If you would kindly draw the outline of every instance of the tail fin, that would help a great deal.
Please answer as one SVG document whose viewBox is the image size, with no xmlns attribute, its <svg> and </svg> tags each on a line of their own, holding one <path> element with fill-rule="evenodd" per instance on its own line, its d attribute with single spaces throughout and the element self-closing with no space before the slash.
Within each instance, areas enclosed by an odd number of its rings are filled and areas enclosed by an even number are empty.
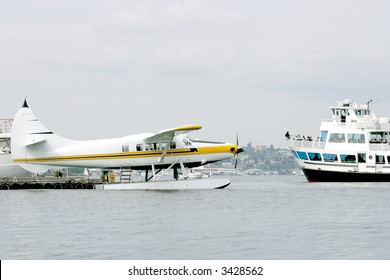
<svg viewBox="0 0 390 280">
<path fill-rule="evenodd" d="M 13 160 L 27 170 L 36 173 L 42 173 L 47 171 L 51 167 L 49 166 L 34 163 L 34 159 L 48 156 L 50 151 L 54 150 L 53 143 L 58 143 L 68 140 L 56 135 L 39 122 L 38 118 L 34 114 L 27 104 L 26 100 L 25 100 L 22 108 L 18 110 L 13 121 L 11 137 L 12 144 L 11 147 L 11 152 Z"/>
</svg>

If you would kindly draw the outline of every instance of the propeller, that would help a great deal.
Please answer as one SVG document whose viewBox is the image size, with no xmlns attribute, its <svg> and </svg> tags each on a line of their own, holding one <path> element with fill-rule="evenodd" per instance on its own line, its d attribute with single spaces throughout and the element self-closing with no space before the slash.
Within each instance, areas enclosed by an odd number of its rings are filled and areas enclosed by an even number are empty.
<svg viewBox="0 0 390 280">
<path fill-rule="evenodd" d="M 238 148 L 236 155 L 235 154 L 236 159 L 234 168 L 237 169 L 238 161 L 238 154 L 244 151 L 244 148 L 239 146 L 239 139 L 237 131 L 236 133 L 236 140 L 237 150 Z"/>
</svg>

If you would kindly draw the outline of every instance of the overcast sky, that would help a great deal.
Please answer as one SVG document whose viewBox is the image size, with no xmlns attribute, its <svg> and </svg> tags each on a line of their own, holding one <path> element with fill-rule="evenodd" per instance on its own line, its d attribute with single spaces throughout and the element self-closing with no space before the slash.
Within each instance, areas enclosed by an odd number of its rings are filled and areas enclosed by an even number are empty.
<svg viewBox="0 0 390 280">
<path fill-rule="evenodd" d="M 336 100 L 348 98 L 364 103 L 373 98 L 382 116 L 390 116 L 390 0 L 297 0 L 242 0 L 238 1 L 218 0 L 138 0 L 55 0 L 0 0 L 0 118 L 13 117 L 26 95 L 31 109 L 48 128 L 65 137 L 77 139 L 105 138 L 158 130 L 192 123 L 204 125 L 202 130 L 191 135 L 207 140 L 235 142 L 235 132 L 239 133 L 241 144 L 246 145 L 250 140 L 255 145 L 263 144 L 284 147 L 284 134 L 287 129 L 293 134 L 317 134 L 321 120 L 330 117 L 328 109 Z"/>
</svg>

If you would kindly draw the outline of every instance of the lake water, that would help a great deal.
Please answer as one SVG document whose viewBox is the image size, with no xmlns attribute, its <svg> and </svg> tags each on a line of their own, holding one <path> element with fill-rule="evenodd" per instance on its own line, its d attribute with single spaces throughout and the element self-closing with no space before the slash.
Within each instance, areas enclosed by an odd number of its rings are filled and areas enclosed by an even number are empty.
<svg viewBox="0 0 390 280">
<path fill-rule="evenodd" d="M 47 190 L 0 191 L 0 259 L 232 259 L 323 259 L 327 260 L 352 259 L 390 259 L 390 183 L 307 183 L 303 176 L 231 176 L 232 184 L 224 190 L 152 191 Z"/>
</svg>

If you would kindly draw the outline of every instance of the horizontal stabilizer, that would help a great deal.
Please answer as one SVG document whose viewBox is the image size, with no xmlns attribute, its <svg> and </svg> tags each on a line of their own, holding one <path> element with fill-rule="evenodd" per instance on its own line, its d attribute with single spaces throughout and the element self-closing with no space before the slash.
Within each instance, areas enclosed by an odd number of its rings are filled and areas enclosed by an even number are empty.
<svg viewBox="0 0 390 280">
<path fill-rule="evenodd" d="M 34 138 L 27 140 L 25 144 L 25 146 L 30 146 L 38 144 L 41 144 L 47 142 L 47 139 L 45 138 Z"/>
</svg>

